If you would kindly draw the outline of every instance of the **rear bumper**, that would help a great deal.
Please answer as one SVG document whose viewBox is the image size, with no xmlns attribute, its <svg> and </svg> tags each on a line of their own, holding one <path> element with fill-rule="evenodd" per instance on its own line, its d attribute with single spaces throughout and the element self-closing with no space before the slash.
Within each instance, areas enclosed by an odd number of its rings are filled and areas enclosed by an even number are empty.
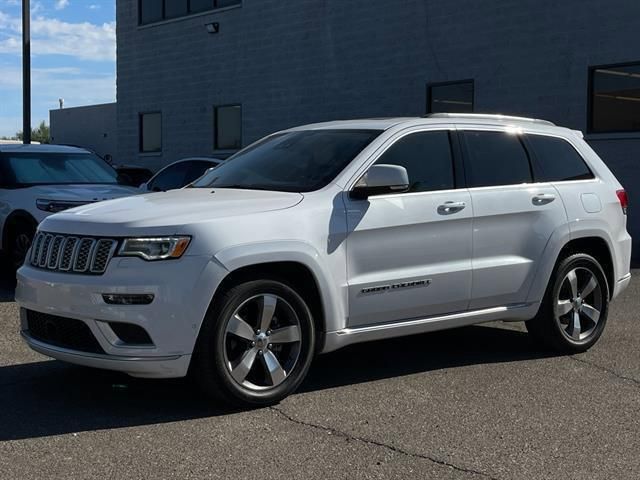
<svg viewBox="0 0 640 480">
<path fill-rule="evenodd" d="M 631 279 L 631 273 L 628 273 L 628 274 L 624 276 L 616 282 L 616 284 L 614 287 L 613 295 L 612 296 L 612 300 L 614 299 L 622 293 L 629 286 Z"/>
<path fill-rule="evenodd" d="M 191 355 L 156 357 L 135 357 L 95 354 L 75 351 L 46 344 L 30 337 L 27 332 L 22 331 L 21 335 L 30 348 L 46 356 L 70 363 L 96 368 L 123 372 L 135 377 L 148 378 L 172 378 L 186 376 L 189 366 Z"/>
</svg>

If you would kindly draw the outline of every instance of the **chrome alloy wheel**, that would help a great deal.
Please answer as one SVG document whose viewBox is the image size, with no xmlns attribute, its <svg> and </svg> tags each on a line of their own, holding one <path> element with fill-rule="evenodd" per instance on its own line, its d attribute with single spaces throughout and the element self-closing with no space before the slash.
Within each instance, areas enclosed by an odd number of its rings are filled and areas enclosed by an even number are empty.
<svg viewBox="0 0 640 480">
<path fill-rule="evenodd" d="M 274 388 L 283 383 L 294 368 L 300 355 L 301 339 L 301 327 L 299 318 L 295 311 L 287 301 L 275 294 L 261 294 L 250 298 L 243 302 L 227 320 L 224 338 L 224 356 L 225 364 L 231 376 L 237 383 L 250 390 L 266 390 Z"/>
<path fill-rule="evenodd" d="M 603 289 L 596 275 L 586 267 L 577 267 L 567 273 L 561 284 L 555 306 L 555 319 L 564 335 L 574 342 L 582 342 L 588 339 L 595 330 L 599 322 L 604 300 Z"/>
</svg>

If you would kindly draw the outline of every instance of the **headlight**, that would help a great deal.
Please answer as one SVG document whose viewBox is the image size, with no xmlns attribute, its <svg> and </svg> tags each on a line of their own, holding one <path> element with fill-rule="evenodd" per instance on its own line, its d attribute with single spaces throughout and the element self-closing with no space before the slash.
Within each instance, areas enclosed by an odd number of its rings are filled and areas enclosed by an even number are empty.
<svg viewBox="0 0 640 480">
<path fill-rule="evenodd" d="M 177 236 L 175 237 L 147 238 L 131 238 L 125 239 L 118 253 L 119 256 L 136 256 L 148 261 L 180 258 L 186 250 L 192 238 L 184 236 Z"/>
</svg>

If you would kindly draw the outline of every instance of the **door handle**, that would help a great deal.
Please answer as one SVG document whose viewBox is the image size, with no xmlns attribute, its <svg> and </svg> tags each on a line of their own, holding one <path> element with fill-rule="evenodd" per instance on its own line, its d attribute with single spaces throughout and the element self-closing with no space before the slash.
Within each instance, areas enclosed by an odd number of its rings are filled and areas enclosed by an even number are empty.
<svg viewBox="0 0 640 480">
<path fill-rule="evenodd" d="M 438 207 L 438 213 L 441 215 L 449 215 L 457 213 L 466 208 L 466 202 L 454 202 L 450 201 L 446 202 Z"/>
<path fill-rule="evenodd" d="M 532 198 L 532 203 L 537 206 L 540 206 L 548 204 L 554 201 L 556 197 L 554 194 L 538 194 Z"/>
</svg>

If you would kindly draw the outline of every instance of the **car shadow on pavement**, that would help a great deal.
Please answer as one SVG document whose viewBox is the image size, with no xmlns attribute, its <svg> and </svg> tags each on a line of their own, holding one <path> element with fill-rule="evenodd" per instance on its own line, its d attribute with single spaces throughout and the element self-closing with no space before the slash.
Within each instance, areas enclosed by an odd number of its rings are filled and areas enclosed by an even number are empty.
<svg viewBox="0 0 640 480">
<path fill-rule="evenodd" d="M 0 441 L 32 438 L 78 432 L 156 424 L 230 414 L 239 411 L 216 406 L 208 400 L 187 380 L 150 380 L 134 379 L 122 374 L 79 367 L 56 361 L 38 362 L 0 367 Z M 537 349 L 525 333 L 492 325 L 478 326 L 352 346 L 317 358 L 300 390 L 305 393 L 413 374 L 461 367 L 466 365 L 521 361 L 544 357 L 548 355 Z"/>
<path fill-rule="evenodd" d="M 10 302 L 14 302 L 15 288 L 15 280 L 9 277 L 3 271 L 0 275 L 0 303 Z"/>
</svg>

